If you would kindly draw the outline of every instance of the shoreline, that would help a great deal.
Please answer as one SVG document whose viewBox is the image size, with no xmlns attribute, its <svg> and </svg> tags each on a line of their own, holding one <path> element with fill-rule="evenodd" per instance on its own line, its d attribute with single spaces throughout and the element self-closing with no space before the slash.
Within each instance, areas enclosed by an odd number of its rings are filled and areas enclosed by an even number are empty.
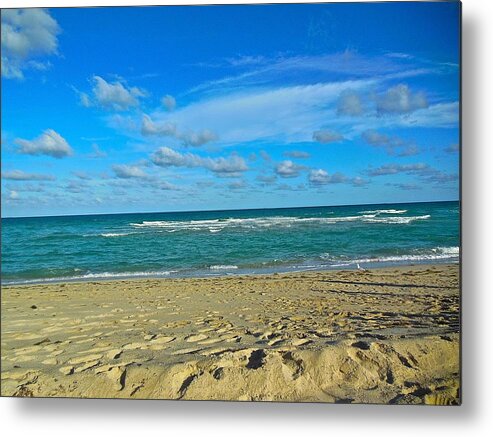
<svg viewBox="0 0 493 437">
<path fill-rule="evenodd" d="M 101 282 L 135 281 L 158 280 L 196 280 L 219 279 L 235 277 L 257 277 L 277 275 L 286 275 L 306 273 L 313 273 L 369 270 L 370 271 L 375 271 L 391 269 L 400 269 L 439 266 L 460 265 L 459 257 L 455 262 L 453 259 L 433 260 L 423 260 L 423 262 L 416 262 L 407 264 L 401 263 L 385 263 L 383 262 L 373 263 L 360 269 L 355 265 L 347 266 L 344 268 L 338 266 L 334 267 L 292 270 L 288 271 L 257 272 L 247 273 L 242 272 L 234 273 L 235 268 L 230 270 L 234 271 L 230 273 L 211 273 L 203 276 L 183 275 L 166 275 L 165 273 L 153 275 L 139 274 L 134 276 L 122 274 L 122 276 L 97 276 L 84 278 L 80 277 L 52 278 L 27 280 L 23 282 L 0 283 L 1 288 L 37 285 L 76 284 L 82 283 Z"/>
<path fill-rule="evenodd" d="M 460 403 L 459 337 L 459 264 L 435 264 L 365 270 L 313 271 L 280 274 L 177 279 L 173 278 L 61 283 L 2 287 L 2 396 L 220 400 L 355 403 L 406 403 L 453 405 Z"/>
</svg>

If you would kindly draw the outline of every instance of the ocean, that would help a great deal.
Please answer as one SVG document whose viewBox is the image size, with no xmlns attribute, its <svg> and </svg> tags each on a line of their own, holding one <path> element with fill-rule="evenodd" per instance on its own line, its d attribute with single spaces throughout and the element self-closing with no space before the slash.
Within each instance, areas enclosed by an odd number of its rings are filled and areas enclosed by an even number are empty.
<svg viewBox="0 0 493 437">
<path fill-rule="evenodd" d="M 75 280 L 151 277 L 196 277 L 335 269 L 371 268 L 381 266 L 427 263 L 459 262 L 460 211 L 458 202 L 421 203 L 220 211 L 121 214 L 20 218 L 2 218 L 2 241 L 1 284 L 15 284 Z"/>
</svg>

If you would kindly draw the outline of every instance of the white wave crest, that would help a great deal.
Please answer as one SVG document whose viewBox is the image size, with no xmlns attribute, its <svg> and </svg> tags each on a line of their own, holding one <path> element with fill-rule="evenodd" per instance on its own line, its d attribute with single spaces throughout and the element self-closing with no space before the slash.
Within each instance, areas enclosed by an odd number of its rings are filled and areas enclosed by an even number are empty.
<svg viewBox="0 0 493 437">
<path fill-rule="evenodd" d="M 334 257 L 327 253 L 320 256 L 320 258 L 329 261 L 340 263 L 332 266 L 343 265 L 348 266 L 357 264 L 376 263 L 387 263 L 413 261 L 417 262 L 422 261 L 426 261 L 454 259 L 458 258 L 460 254 L 460 247 L 435 247 L 437 248 L 417 250 L 413 253 L 401 255 L 362 258 L 354 259 L 341 259 L 341 257 Z"/>
<path fill-rule="evenodd" d="M 130 272 L 112 272 L 90 273 L 79 275 L 37 279 L 21 280 L 8 281 L 4 283 L 15 285 L 37 283 L 69 282 L 80 281 L 108 279 L 142 278 L 153 277 L 165 277 L 178 272 L 178 270 L 171 270 L 167 271 L 152 271 Z M 74 270 L 80 270 L 79 268 Z"/>
<path fill-rule="evenodd" d="M 119 237 L 131 235 L 131 233 L 104 233 L 100 234 L 100 236 L 108 238 L 115 237 Z"/>
<path fill-rule="evenodd" d="M 285 228 L 300 225 L 328 225 L 347 222 L 378 223 L 397 224 L 406 224 L 418 220 L 425 220 L 430 218 L 430 215 L 416 216 L 381 216 L 377 213 L 371 214 L 367 210 L 368 214 L 354 216 L 332 217 L 282 217 L 278 216 L 272 217 L 244 218 L 234 218 L 207 220 L 173 221 L 144 221 L 140 223 L 130 223 L 130 227 L 139 228 L 162 229 L 168 232 L 185 231 L 207 231 L 211 233 L 219 232 L 224 229 L 242 228 L 243 229 L 263 229 L 275 227 L 283 227 Z"/>
<path fill-rule="evenodd" d="M 430 218 L 430 215 L 424 215 L 422 216 L 401 217 L 403 216 L 396 217 L 379 217 L 369 218 L 371 217 L 366 218 L 366 222 L 372 223 L 376 223 L 399 224 L 407 224 L 417 220 L 426 220 Z"/>
<path fill-rule="evenodd" d="M 213 265 L 208 268 L 211 270 L 234 270 L 238 269 L 238 266 L 234 265 Z"/>
<path fill-rule="evenodd" d="M 359 212 L 362 214 L 403 214 L 407 212 L 407 210 L 386 209 L 381 209 L 383 210 L 364 211 Z"/>
</svg>

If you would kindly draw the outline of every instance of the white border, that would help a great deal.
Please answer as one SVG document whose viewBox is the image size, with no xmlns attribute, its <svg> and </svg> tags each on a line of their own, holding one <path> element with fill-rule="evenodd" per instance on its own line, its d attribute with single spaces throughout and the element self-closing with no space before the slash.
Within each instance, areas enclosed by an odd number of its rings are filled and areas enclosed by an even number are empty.
<svg viewBox="0 0 493 437">
<path fill-rule="evenodd" d="M 493 393 L 493 325 L 493 287 L 490 279 L 493 247 L 492 167 L 493 163 L 492 114 L 493 90 L 492 84 L 493 72 L 493 21 L 491 0 L 463 0 L 463 257 L 463 405 L 459 407 L 432 408 L 428 407 L 252 403 L 91 400 L 31 399 L 0 398 L 0 427 L 4 435 L 29 436 L 126 436 L 219 436 L 223 435 L 256 437 L 265 435 L 300 436 L 332 435 L 338 437 L 357 435 L 366 437 L 379 436 L 418 437 L 422 435 L 467 436 L 490 435 L 493 425 L 492 397 Z M 195 0 L 191 2 L 172 0 L 59 1 L 47 0 L 2 0 L 2 7 L 185 4 L 209 4 L 208 0 Z M 229 4 L 235 1 L 215 0 L 215 4 Z M 268 3 L 286 3 L 290 1 L 271 1 Z M 240 3 L 261 3 L 246 0 Z"/>
</svg>

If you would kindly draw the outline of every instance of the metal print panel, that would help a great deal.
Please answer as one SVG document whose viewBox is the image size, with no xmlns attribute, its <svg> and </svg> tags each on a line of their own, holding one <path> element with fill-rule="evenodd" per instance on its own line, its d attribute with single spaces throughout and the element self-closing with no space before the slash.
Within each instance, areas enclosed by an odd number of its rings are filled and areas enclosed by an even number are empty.
<svg viewBox="0 0 493 437">
<path fill-rule="evenodd" d="M 2 121 L 1 395 L 6 396 L 460 405 L 460 112 L 460 2 L 385 2 L 365 3 L 26 9 L 1 9 Z"/>
</svg>

